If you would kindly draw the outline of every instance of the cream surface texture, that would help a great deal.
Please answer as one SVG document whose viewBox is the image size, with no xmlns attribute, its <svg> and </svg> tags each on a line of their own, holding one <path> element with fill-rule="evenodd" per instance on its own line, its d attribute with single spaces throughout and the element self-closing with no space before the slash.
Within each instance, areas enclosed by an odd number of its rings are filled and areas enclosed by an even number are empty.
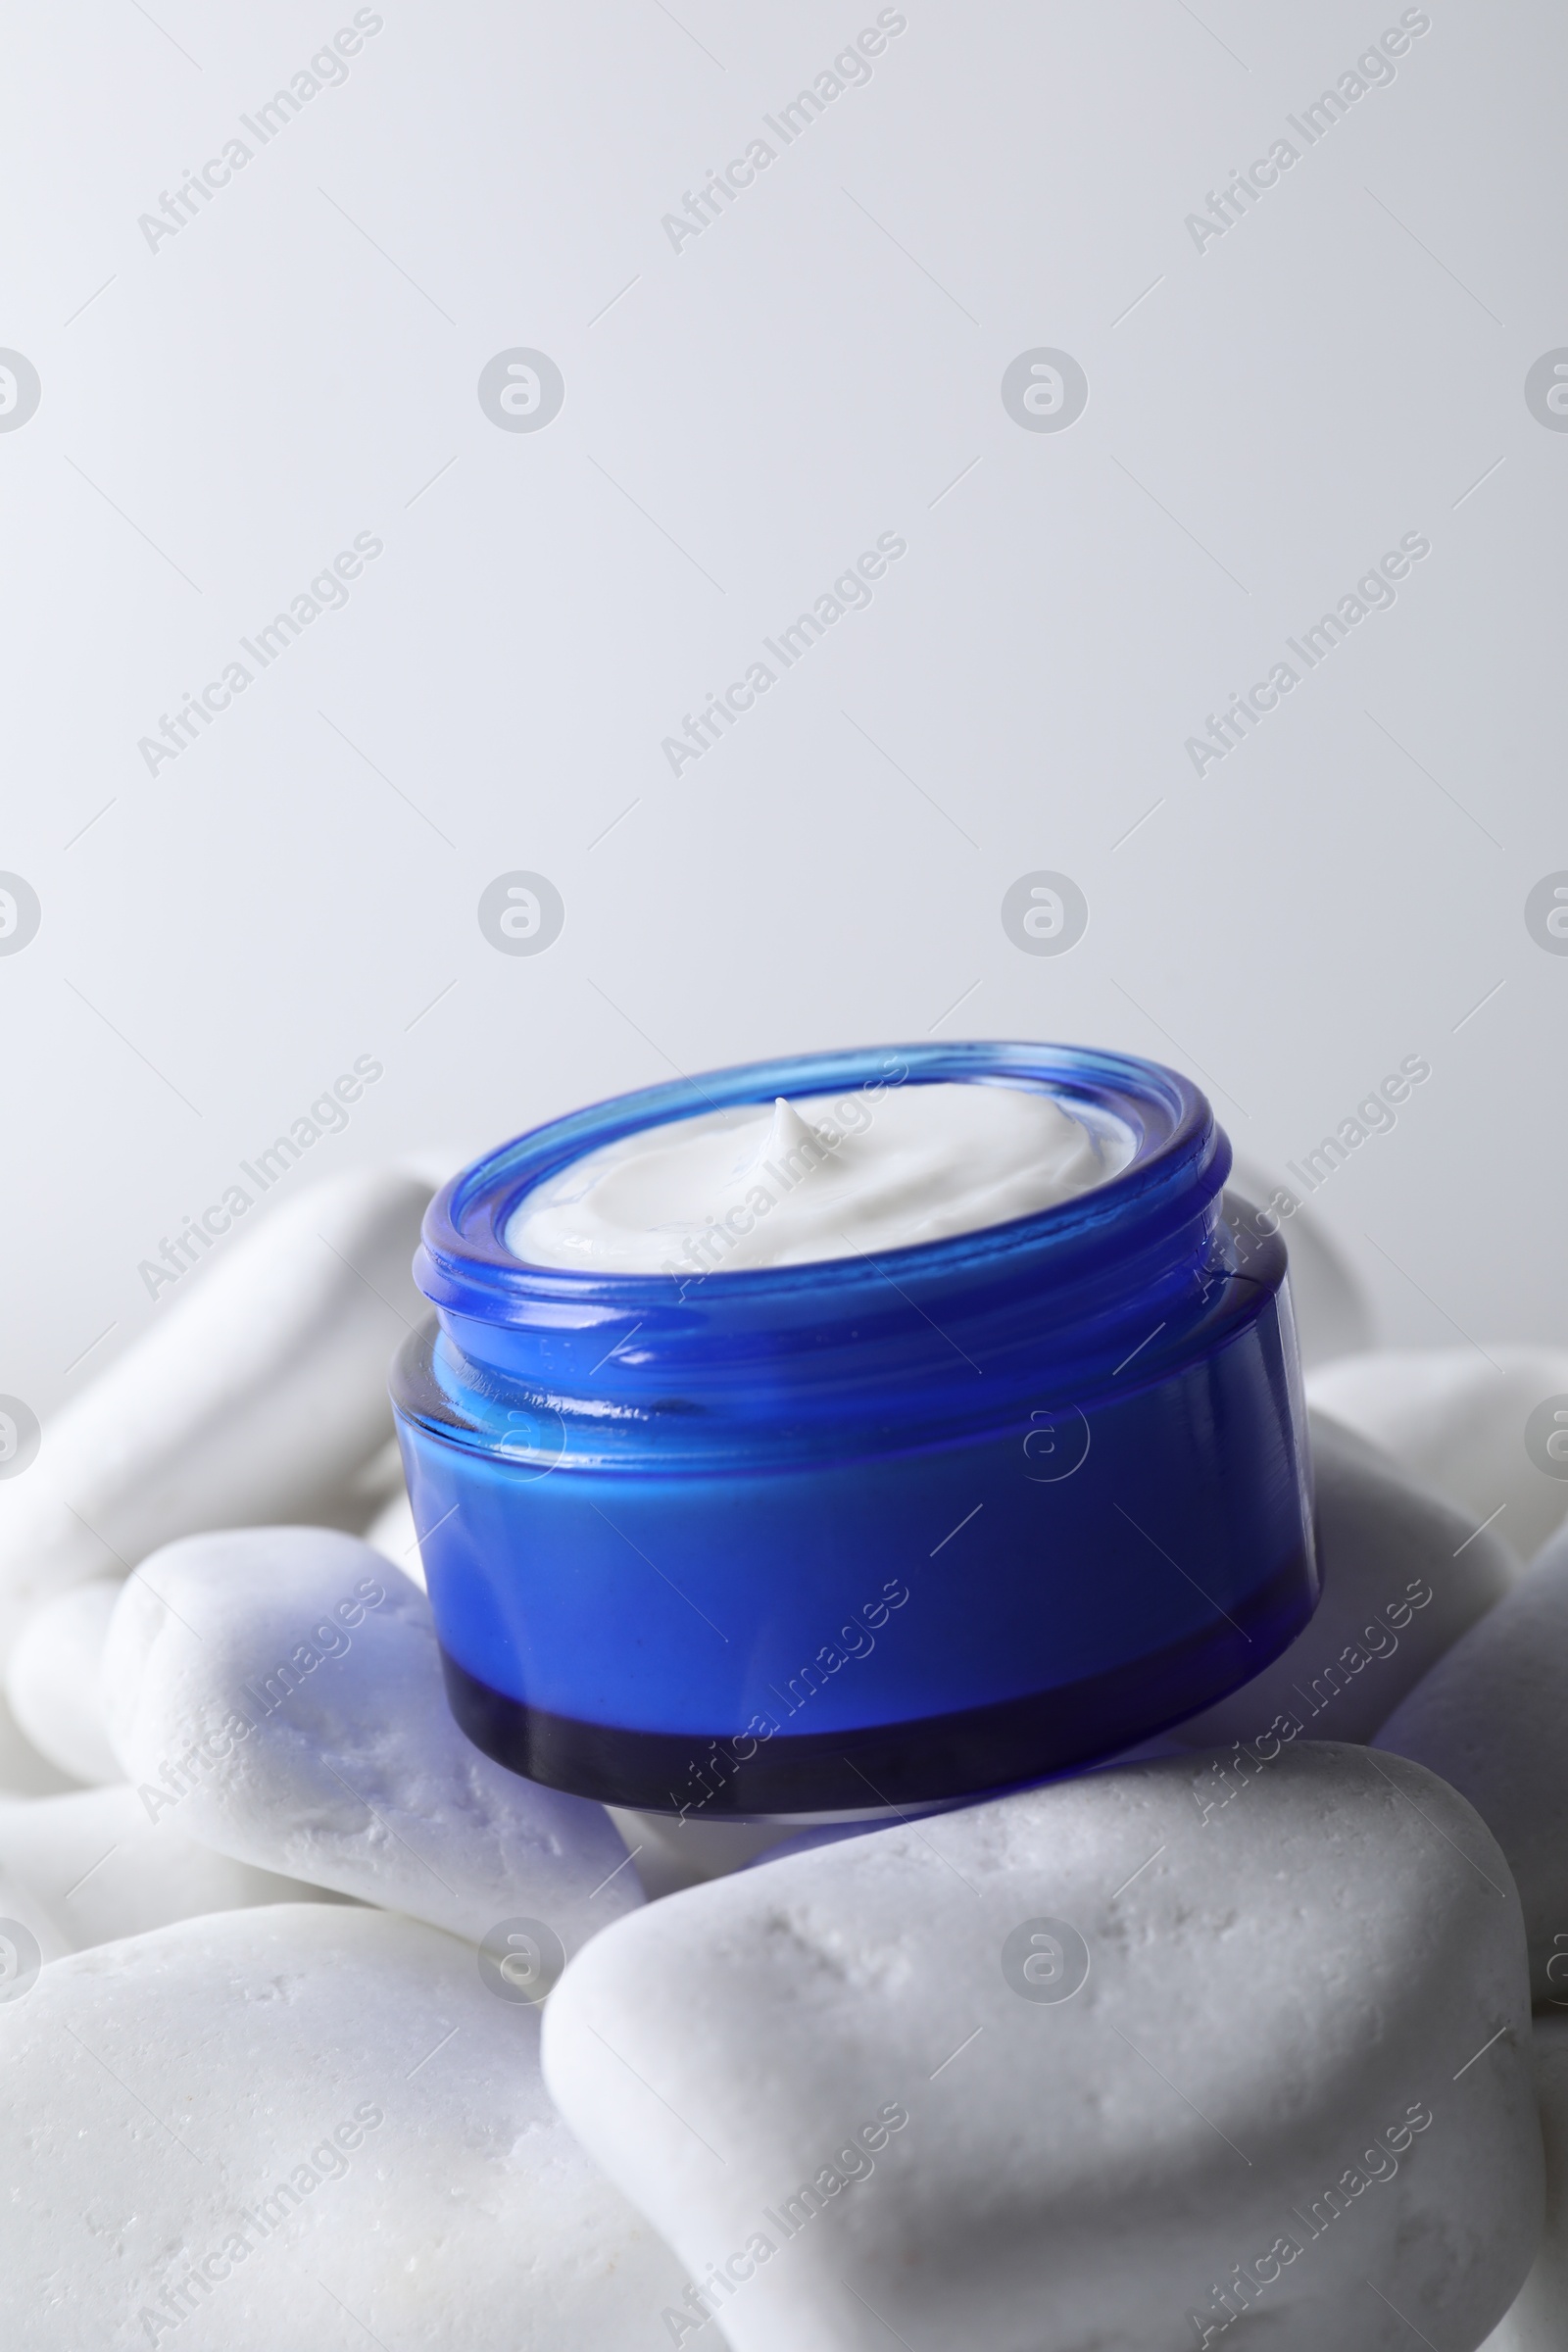
<svg viewBox="0 0 1568 2352">
<path fill-rule="evenodd" d="M 508 1223 L 504 1240 L 514 1255 L 531 1264 L 600 1273 L 706 1273 L 828 1261 L 941 1240 L 1029 1215 L 1093 1189 L 1117 1172 L 1133 1154 L 1130 1136 L 1098 1132 L 1040 1090 L 975 1084 L 936 1083 L 850 1092 L 721 1110 L 639 1131 L 579 1158 L 523 1199 Z"/>
</svg>

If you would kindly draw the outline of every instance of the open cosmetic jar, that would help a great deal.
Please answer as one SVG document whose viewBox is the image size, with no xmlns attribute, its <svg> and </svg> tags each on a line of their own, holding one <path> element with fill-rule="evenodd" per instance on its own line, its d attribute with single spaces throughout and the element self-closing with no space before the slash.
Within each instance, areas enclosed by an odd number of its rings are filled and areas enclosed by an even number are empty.
<svg viewBox="0 0 1568 2352">
<path fill-rule="evenodd" d="M 450 1181 L 428 1209 L 415 1274 L 436 1316 L 399 1351 L 392 1382 L 398 1428 L 453 1712 L 476 1746 L 520 1774 L 605 1802 L 692 1818 L 857 1816 L 970 1795 L 1065 1771 L 1137 1743 L 1250 1679 L 1298 1635 L 1317 1599 L 1304 1421 L 1283 1245 L 1270 1221 L 1223 1191 L 1231 1150 L 1202 1094 L 1173 1070 L 1120 1054 L 1038 1044 L 971 1043 L 838 1053 L 755 1064 L 617 1097 L 511 1141 Z M 576 1162 L 642 1131 L 786 1100 L 854 1099 L 871 1120 L 895 1091 L 954 1085 L 1043 1091 L 1101 1142 L 1110 1173 L 1054 1205 L 939 1239 L 791 1263 L 635 1273 L 528 1262 L 508 1246 L 520 1212 Z"/>
</svg>

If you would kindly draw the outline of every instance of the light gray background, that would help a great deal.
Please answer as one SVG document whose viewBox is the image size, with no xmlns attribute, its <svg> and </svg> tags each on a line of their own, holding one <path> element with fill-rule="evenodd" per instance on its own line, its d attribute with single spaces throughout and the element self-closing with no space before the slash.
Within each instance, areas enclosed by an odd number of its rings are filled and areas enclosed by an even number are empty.
<svg viewBox="0 0 1568 2352">
<path fill-rule="evenodd" d="M 1568 335 L 1561 145 L 1568 24 L 1553 6 L 1433 0 L 1431 31 L 1230 233 L 1198 252 L 1183 221 L 1401 15 L 1384 0 L 908 4 L 906 32 L 701 237 L 673 252 L 660 220 L 877 15 L 856 1 L 384 5 L 384 29 L 182 232 L 150 252 L 137 220 L 352 18 L 350 6 L 91 0 L 79 10 L 12 10 L 0 167 L 11 228 L 0 332 L 42 375 L 38 414 L 0 442 L 6 669 L 0 865 L 27 876 L 44 906 L 37 939 L 4 960 L 6 1316 L 0 1385 L 47 1413 L 179 1295 L 149 1298 L 136 1265 L 362 1054 L 386 1067 L 315 1169 L 415 1153 L 435 1170 L 589 1097 L 764 1053 L 879 1039 L 1024 1034 L 1108 1043 L 1170 1059 L 1205 1082 L 1243 1152 L 1271 1166 L 1315 1145 L 1405 1054 L 1430 1058 L 1433 1077 L 1316 1197 L 1396 1340 L 1568 1334 L 1561 1187 L 1567 964 L 1526 935 L 1525 894 L 1568 858 L 1558 724 L 1567 441 L 1527 412 L 1525 370 Z M 885 530 L 907 538 L 908 556 L 702 761 L 671 777 L 660 742 Z M 1409 530 L 1434 552 L 1247 743 L 1199 780 L 1183 742 Z M 136 743 L 363 530 L 386 553 L 180 760 L 148 775 Z M 999 920 L 1004 891 L 1033 867 L 1069 872 L 1089 899 L 1088 935 L 1060 958 L 1019 954 Z M 1036 344 L 1067 349 L 1088 371 L 1088 412 L 1064 433 L 1021 431 L 999 397 L 1006 363 Z M 564 371 L 565 407 L 541 433 L 498 431 L 477 403 L 479 369 L 512 345 L 541 347 Z M 548 954 L 500 956 L 477 927 L 480 891 L 512 867 L 549 874 L 567 915 Z"/>
</svg>

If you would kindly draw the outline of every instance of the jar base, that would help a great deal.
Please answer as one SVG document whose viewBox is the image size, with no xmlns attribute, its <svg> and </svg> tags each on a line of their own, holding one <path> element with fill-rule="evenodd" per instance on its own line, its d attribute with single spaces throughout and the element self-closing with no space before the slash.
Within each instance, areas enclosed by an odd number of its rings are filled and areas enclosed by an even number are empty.
<svg viewBox="0 0 1568 2352">
<path fill-rule="evenodd" d="M 1043 1779 L 1115 1754 L 1183 1720 L 1262 1671 L 1295 1638 L 1311 1615 L 1315 1590 L 1310 1559 L 1303 1551 L 1253 1593 L 1245 1624 L 1235 1620 L 1117 1670 L 1064 1687 L 951 1713 L 819 1733 L 778 1733 L 759 1741 L 724 1734 L 648 1732 L 565 1717 L 516 1701 L 474 1677 L 442 1649 L 448 1704 L 461 1730 L 482 1752 L 521 1777 L 607 1804 L 710 1820 L 803 1814 L 856 1816 L 968 1797 Z"/>
</svg>

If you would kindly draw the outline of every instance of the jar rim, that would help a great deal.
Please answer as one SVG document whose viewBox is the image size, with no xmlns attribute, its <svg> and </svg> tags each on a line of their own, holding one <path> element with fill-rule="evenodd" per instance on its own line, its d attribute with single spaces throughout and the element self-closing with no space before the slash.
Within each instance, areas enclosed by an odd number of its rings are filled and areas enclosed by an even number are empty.
<svg viewBox="0 0 1568 2352">
<path fill-rule="evenodd" d="M 443 1185 L 428 1207 L 414 1271 L 419 1288 L 438 1309 L 490 1323 L 530 1322 L 552 1306 L 627 1314 L 661 1305 L 700 1288 L 710 1312 L 729 1299 L 749 1317 L 829 1284 L 844 1288 L 866 1276 L 868 1262 L 858 1256 L 715 1271 L 711 1278 L 541 1266 L 515 1256 L 502 1238 L 521 1200 L 567 1165 L 625 1135 L 710 1111 L 876 1085 L 988 1083 L 1035 1088 L 1122 1119 L 1134 1137 L 1133 1154 L 1115 1174 L 1069 1200 L 968 1232 L 879 1250 L 869 1262 L 879 1279 L 939 1282 L 1012 1252 L 1063 1250 L 1108 1224 L 1188 1221 L 1219 1194 L 1230 1166 L 1230 1147 L 1201 1090 L 1166 1064 L 1104 1049 L 1027 1041 L 961 1041 L 862 1048 L 768 1058 L 623 1093 L 528 1129 L 470 1163 Z"/>
</svg>

